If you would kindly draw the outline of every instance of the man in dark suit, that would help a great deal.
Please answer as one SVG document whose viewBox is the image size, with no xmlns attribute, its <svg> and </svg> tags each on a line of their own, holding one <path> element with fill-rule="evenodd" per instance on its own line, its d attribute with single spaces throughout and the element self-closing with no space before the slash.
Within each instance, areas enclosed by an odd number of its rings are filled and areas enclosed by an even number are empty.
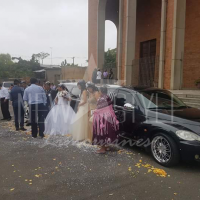
<svg viewBox="0 0 200 200">
<path fill-rule="evenodd" d="M 92 81 L 95 85 L 97 82 L 97 68 L 95 68 L 92 75 Z"/>
<path fill-rule="evenodd" d="M 51 89 L 51 83 L 50 82 L 46 82 L 45 85 L 45 90 L 47 98 L 47 115 L 50 110 L 53 104 L 54 99 L 55 100 L 57 93 L 57 91 L 53 89 Z"/>
<path fill-rule="evenodd" d="M 23 95 L 23 91 L 21 87 L 19 86 L 20 82 L 18 80 L 14 80 L 14 86 L 11 91 L 10 94 L 10 99 L 12 102 L 13 108 L 15 119 L 15 126 L 17 131 L 22 130 L 22 131 L 26 131 L 26 129 L 24 127 L 24 110 Z"/>
</svg>

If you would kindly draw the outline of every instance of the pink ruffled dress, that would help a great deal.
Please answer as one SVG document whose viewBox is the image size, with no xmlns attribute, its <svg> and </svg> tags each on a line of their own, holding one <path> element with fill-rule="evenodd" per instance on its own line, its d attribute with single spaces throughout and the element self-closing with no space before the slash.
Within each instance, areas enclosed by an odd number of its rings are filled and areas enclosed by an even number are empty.
<svg viewBox="0 0 200 200">
<path fill-rule="evenodd" d="M 94 113 L 93 126 L 93 144 L 96 145 L 105 145 L 113 143 L 115 144 L 118 142 L 119 126 L 119 121 L 118 121 L 114 111 L 113 108 L 111 99 L 106 95 L 102 95 L 99 99 L 97 103 L 97 111 L 96 109 Z"/>
</svg>

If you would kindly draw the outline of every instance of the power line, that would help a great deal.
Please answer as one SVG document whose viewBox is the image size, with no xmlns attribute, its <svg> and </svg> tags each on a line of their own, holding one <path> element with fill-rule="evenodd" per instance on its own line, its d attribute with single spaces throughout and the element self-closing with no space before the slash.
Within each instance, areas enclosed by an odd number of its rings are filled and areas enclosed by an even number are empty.
<svg viewBox="0 0 200 200">
<path fill-rule="evenodd" d="M 76 57 L 52 57 L 52 59 L 63 59 L 70 58 L 83 59 L 87 59 L 87 57 L 78 57 L 74 56 Z M 33 56 L 22 55 L 16 54 L 12 54 L 12 57 L 19 57 L 30 58 Z M 46 57 L 48 58 L 44 58 L 47 59 L 51 59 L 51 57 Z"/>
</svg>

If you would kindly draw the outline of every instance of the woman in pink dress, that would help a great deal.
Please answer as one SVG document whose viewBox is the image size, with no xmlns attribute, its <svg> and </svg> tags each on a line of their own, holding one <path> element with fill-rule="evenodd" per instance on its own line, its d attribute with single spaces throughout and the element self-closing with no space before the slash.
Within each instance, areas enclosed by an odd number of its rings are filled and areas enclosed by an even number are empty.
<svg viewBox="0 0 200 200">
<path fill-rule="evenodd" d="M 101 149 L 96 152 L 99 154 L 105 154 L 106 152 L 106 145 L 108 145 L 112 143 L 117 143 L 118 141 L 119 126 L 119 122 L 117 118 L 113 109 L 112 102 L 110 98 L 107 94 L 107 86 L 106 88 L 105 86 L 100 88 L 100 97 L 98 100 L 97 104 L 97 108 L 94 113 L 93 124 L 93 144 L 96 145 L 100 145 Z"/>
</svg>

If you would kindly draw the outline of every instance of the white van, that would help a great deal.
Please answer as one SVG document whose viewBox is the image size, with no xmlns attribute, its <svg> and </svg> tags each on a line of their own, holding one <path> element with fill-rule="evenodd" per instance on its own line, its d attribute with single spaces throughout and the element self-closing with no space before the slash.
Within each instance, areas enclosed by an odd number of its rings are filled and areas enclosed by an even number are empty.
<svg viewBox="0 0 200 200">
<path fill-rule="evenodd" d="M 4 82 L 3 81 L 2 86 L 8 89 L 10 88 L 11 84 L 15 83 L 12 81 L 6 81 L 8 82 Z"/>
</svg>

